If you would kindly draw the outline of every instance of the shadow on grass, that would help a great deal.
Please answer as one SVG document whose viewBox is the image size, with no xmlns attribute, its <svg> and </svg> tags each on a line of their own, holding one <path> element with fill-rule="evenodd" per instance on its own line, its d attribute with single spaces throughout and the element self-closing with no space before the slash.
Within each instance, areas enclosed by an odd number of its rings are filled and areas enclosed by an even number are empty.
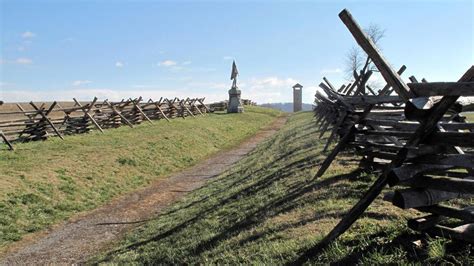
<svg viewBox="0 0 474 266">
<path fill-rule="evenodd" d="M 216 235 L 197 244 L 189 253 L 194 255 L 198 255 L 207 250 L 212 249 L 215 245 L 224 240 L 261 223 L 266 219 L 273 217 L 298 207 L 300 205 L 293 201 L 309 192 L 326 187 L 341 181 L 349 179 L 360 172 L 356 171 L 351 173 L 336 176 L 320 181 L 307 182 L 302 182 L 289 187 L 288 192 L 284 195 L 271 200 L 263 206 L 247 213 L 244 218 L 236 222 L 230 221 L 229 226 L 225 227 Z M 312 163 L 302 159 L 286 166 L 287 171 L 279 171 L 264 178 L 252 185 L 244 188 L 222 199 L 216 203 L 199 212 L 199 214 L 178 224 L 167 230 L 145 240 L 137 242 L 108 253 L 103 259 L 102 262 L 108 261 L 114 256 L 121 253 L 125 253 L 139 248 L 150 243 L 164 239 L 178 233 L 197 222 L 201 219 L 205 219 L 207 215 L 217 212 L 219 208 L 234 201 L 238 200 L 242 197 L 248 197 L 269 186 L 271 183 L 291 175 L 295 168 L 301 169 L 312 167 Z M 329 215 L 339 216 L 343 213 L 334 213 Z M 318 216 L 313 219 L 318 219 Z"/>
</svg>

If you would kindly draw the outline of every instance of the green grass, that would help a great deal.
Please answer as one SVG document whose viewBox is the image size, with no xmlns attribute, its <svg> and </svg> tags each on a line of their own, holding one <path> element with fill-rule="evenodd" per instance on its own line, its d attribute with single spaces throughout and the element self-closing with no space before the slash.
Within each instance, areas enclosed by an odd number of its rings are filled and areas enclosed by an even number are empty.
<svg viewBox="0 0 474 266">
<path fill-rule="evenodd" d="M 10 152 L 4 148 L 0 152 L 0 249 L 4 248 L 7 244 L 20 239 L 26 234 L 40 230 L 69 217 L 75 213 L 95 208 L 116 196 L 146 185 L 153 181 L 190 166 L 219 151 L 236 145 L 246 138 L 256 133 L 259 129 L 273 121 L 280 113 L 274 110 L 257 107 L 246 107 L 245 114 L 211 114 L 210 116 L 166 121 L 157 121 L 152 125 L 145 123 L 133 129 L 126 127 L 110 130 L 103 134 L 96 132 L 83 135 L 67 136 L 64 141 L 54 138 L 44 142 L 34 142 L 15 145 L 16 151 Z"/>
<path fill-rule="evenodd" d="M 469 122 L 474 122 L 474 112 L 470 112 L 468 113 L 464 113 L 464 117 L 465 115 L 467 119 Z"/>
<path fill-rule="evenodd" d="M 286 126 L 273 137 L 260 145 L 249 155 L 228 171 L 187 196 L 154 219 L 130 233 L 115 247 L 91 260 L 91 263 L 104 262 L 118 264 L 136 263 L 141 264 L 280 264 L 291 263 L 316 244 L 332 229 L 343 215 L 361 196 L 375 178 L 372 174 L 357 172 L 357 160 L 350 154 L 340 156 L 321 179 L 314 180 L 313 176 L 326 155 L 321 152 L 325 139 L 318 140 L 311 113 L 303 112 L 292 116 Z M 471 247 L 436 238 L 432 239 L 407 229 L 405 220 L 421 214 L 417 212 L 400 210 L 379 197 L 356 223 L 338 240 L 311 258 L 311 263 L 363 263 L 367 264 L 424 262 L 429 263 L 448 262 L 474 264 Z M 412 242 L 422 239 L 421 245 L 417 246 Z"/>
</svg>

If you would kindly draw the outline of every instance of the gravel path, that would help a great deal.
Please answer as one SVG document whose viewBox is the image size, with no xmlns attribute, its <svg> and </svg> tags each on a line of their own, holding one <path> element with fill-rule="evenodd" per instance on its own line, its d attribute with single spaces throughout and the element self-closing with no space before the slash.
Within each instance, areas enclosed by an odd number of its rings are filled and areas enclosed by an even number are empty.
<svg viewBox="0 0 474 266">
<path fill-rule="evenodd" d="M 195 166 L 173 175 L 165 179 L 159 180 L 147 187 L 118 198 L 99 208 L 89 212 L 78 215 L 61 224 L 55 226 L 48 230 L 26 238 L 14 244 L 12 248 L 0 260 L 0 264 L 4 265 L 45 264 L 74 264 L 84 262 L 91 256 L 111 245 L 120 239 L 123 234 L 147 220 L 158 215 L 160 211 L 191 191 L 203 185 L 207 179 L 213 178 L 229 168 L 253 149 L 262 141 L 272 135 L 282 127 L 286 121 L 286 117 L 280 117 L 267 127 L 237 147 L 230 150 L 218 153 L 205 161 Z"/>
</svg>

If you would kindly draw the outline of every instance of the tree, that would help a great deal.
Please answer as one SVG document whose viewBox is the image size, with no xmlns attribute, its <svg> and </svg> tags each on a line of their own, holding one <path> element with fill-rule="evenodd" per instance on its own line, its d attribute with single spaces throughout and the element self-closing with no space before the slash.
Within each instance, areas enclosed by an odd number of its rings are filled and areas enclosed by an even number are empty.
<svg viewBox="0 0 474 266">
<path fill-rule="evenodd" d="M 378 71 L 372 61 L 364 51 L 358 46 L 353 46 L 349 51 L 346 57 L 346 74 L 348 79 L 352 79 L 354 71 L 359 75 L 365 75 L 369 71 L 378 72 Z M 370 24 L 368 28 L 365 29 L 365 31 L 374 43 L 377 44 L 385 35 L 385 29 L 383 29 L 379 26 L 375 24 Z"/>
</svg>

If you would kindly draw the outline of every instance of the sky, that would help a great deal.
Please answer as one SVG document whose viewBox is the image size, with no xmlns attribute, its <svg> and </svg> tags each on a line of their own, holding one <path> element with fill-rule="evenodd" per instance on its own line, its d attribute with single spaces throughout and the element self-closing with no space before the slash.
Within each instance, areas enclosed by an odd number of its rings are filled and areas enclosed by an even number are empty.
<svg viewBox="0 0 474 266">
<path fill-rule="evenodd" d="M 89 100 L 93 97 L 114 100 L 139 96 L 156 99 L 160 97 L 206 97 L 206 102 L 220 101 L 228 98 L 232 60 L 236 61 L 239 70 L 238 85 L 242 92 L 242 98 L 262 103 L 292 101 L 292 86 L 298 82 L 303 85 L 303 102 L 312 104 L 318 85 L 325 76 L 337 87 L 347 82 L 346 57 L 350 49 L 357 44 L 337 14 L 346 7 L 363 28 L 373 23 L 385 30 L 385 36 L 378 44 L 387 60 L 397 69 L 404 63 L 407 67 L 404 78 L 414 75 L 419 79 L 423 77 L 430 81 L 456 81 L 474 62 L 474 1 L 244 1 L 158 1 L 54 0 L 46 1 L 0 0 L 0 100 L 11 102 L 70 100 L 75 97 L 81 100 Z"/>
</svg>

